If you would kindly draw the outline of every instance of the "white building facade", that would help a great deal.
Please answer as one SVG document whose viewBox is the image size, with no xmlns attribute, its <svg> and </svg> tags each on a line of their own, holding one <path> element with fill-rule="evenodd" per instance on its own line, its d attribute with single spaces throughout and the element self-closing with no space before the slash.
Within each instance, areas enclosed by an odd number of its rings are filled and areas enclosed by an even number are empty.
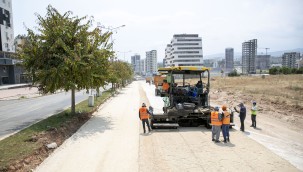
<svg viewBox="0 0 303 172">
<path fill-rule="evenodd" d="M 175 34 L 174 36 L 173 34 L 173 38 L 170 43 L 171 44 L 168 44 L 165 50 L 165 66 L 203 66 L 203 55 L 202 42 L 202 38 L 197 34 Z"/>
<path fill-rule="evenodd" d="M 155 50 L 150 50 L 152 51 L 147 51 L 146 54 L 146 67 L 145 72 L 146 70 L 146 75 L 150 75 L 158 73 L 157 72 L 157 51 Z"/>
<path fill-rule="evenodd" d="M 0 41 L 0 51 L 9 52 L 15 52 L 14 39 L 13 21 L 12 8 L 12 0 L 4 0 L 0 1 L 0 32 L 1 36 Z"/>
</svg>

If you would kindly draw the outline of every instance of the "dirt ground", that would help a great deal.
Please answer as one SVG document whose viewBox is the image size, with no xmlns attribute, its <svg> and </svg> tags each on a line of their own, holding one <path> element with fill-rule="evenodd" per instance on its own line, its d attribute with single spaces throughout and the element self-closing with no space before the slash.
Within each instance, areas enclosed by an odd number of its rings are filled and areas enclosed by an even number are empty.
<svg viewBox="0 0 303 172">
<path fill-rule="evenodd" d="M 301 170 L 303 170 L 303 100 L 302 95 L 303 85 L 303 75 L 295 75 L 293 76 L 266 76 L 266 78 L 262 78 L 261 76 L 236 78 L 222 78 L 218 77 L 212 80 L 212 85 L 214 85 L 210 95 L 213 105 L 227 105 L 232 108 L 241 102 L 243 102 L 247 109 L 247 114 L 245 122 L 246 128 L 250 133 L 249 137 L 257 141 L 278 155 L 287 160 Z M 257 129 L 250 128 L 251 122 L 251 118 L 250 109 L 252 105 L 252 101 L 256 101 L 259 109 L 257 117 Z M 239 127 L 239 118 L 235 118 L 238 125 Z"/>
<path fill-rule="evenodd" d="M 149 101 L 144 90 L 152 87 L 141 81 L 130 84 L 127 88 L 122 90 L 118 96 L 111 99 L 101 107 L 87 123 L 80 128 L 80 130 L 67 140 L 48 158 L 34 171 L 143 171 L 238 171 L 299 171 L 298 169 L 263 145 L 255 141 L 251 136 L 256 135 L 249 131 L 242 133 L 235 129 L 231 130 L 231 142 L 226 144 L 222 142 L 216 144 L 211 141 L 211 131 L 203 127 L 191 128 L 180 128 L 177 130 L 154 130 L 148 134 L 143 134 L 143 130 L 138 117 L 138 109 L 141 103 L 146 102 L 149 106 Z M 262 128 L 262 132 L 268 131 Z"/>
</svg>

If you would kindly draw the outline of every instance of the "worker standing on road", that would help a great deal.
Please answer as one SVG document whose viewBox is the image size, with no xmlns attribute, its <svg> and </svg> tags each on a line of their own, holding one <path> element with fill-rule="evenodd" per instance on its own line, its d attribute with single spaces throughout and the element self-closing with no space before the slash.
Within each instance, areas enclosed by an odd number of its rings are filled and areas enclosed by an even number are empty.
<svg viewBox="0 0 303 172">
<path fill-rule="evenodd" d="M 227 111 L 227 107 L 224 105 L 222 106 L 223 114 L 222 127 L 222 131 L 224 139 L 224 143 L 228 142 L 226 141 L 230 142 L 229 135 L 230 118 L 230 112 Z"/>
<path fill-rule="evenodd" d="M 254 100 L 253 105 L 251 109 L 251 115 L 252 125 L 249 127 L 252 127 L 256 128 L 256 122 L 257 108 L 256 103 Z"/>
<path fill-rule="evenodd" d="M 240 121 L 241 121 L 241 125 L 240 129 L 243 133 L 245 131 L 244 122 L 244 121 L 246 117 L 246 108 L 243 103 L 241 103 L 238 105 L 240 108 L 239 112 L 236 108 L 237 107 L 234 107 L 235 111 L 239 113 Z"/>
<path fill-rule="evenodd" d="M 215 107 L 214 111 L 211 112 L 211 116 L 212 132 L 212 141 L 215 141 L 216 143 L 220 142 L 219 140 L 220 134 L 222 123 L 221 119 L 222 119 L 219 114 L 219 107 Z M 217 136 L 216 137 L 216 138 L 213 137 Z"/>
<path fill-rule="evenodd" d="M 145 103 L 143 103 L 141 108 L 139 110 L 139 117 L 142 122 L 144 133 L 146 133 L 145 127 L 145 123 L 146 123 L 149 131 L 150 133 L 151 130 L 149 122 L 149 117 L 150 113 L 146 107 Z"/>
</svg>

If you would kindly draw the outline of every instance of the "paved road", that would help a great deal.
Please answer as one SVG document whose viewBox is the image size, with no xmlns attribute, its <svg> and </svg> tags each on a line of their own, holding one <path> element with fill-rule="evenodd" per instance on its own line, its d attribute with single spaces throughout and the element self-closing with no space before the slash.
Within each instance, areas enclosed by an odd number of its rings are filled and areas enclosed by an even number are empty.
<svg viewBox="0 0 303 172">
<path fill-rule="evenodd" d="M 82 171 L 93 172 L 97 171 L 108 172 L 118 171 L 129 172 L 168 172 L 166 171 L 180 172 L 189 171 L 187 172 L 220 171 L 244 171 L 248 172 L 261 171 L 298 171 L 296 168 L 283 159 L 273 153 L 262 145 L 249 138 L 246 134 L 235 130 L 231 130 L 231 142 L 227 143 L 215 143 L 211 141 L 211 131 L 204 127 L 182 127 L 173 130 L 169 129 L 156 129 L 147 134 L 143 134 L 142 125 L 138 117 L 138 109 L 143 101 L 149 106 L 152 98 L 154 98 L 154 88 L 146 83 L 140 81 L 134 82 L 126 88 L 119 94 L 103 104 L 97 113 L 72 136 L 68 139 L 47 158 L 34 172 L 51 172 Z"/>
<path fill-rule="evenodd" d="M 64 93 L 61 93 L 50 95 L 35 98 L 18 100 L 14 100 L 0 101 L 0 139 L 7 135 L 11 134 L 28 126 L 47 117 L 59 112 L 71 106 L 71 93 L 62 92 Z M 76 104 L 88 98 L 89 95 L 84 91 L 76 92 Z"/>
</svg>

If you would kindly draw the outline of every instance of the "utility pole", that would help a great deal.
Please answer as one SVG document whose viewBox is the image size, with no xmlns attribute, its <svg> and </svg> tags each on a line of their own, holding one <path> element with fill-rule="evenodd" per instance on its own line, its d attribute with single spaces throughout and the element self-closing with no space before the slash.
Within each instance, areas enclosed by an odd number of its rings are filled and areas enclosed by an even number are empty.
<svg viewBox="0 0 303 172">
<path fill-rule="evenodd" d="M 125 54 L 131 52 L 132 52 L 130 49 L 129 51 L 121 52 L 123 51 L 118 51 L 116 52 L 123 53 L 124 55 L 124 60 L 126 63 L 125 58 Z"/>
<path fill-rule="evenodd" d="M 265 48 L 266 52 L 266 57 L 267 55 L 267 50 L 271 49 L 269 48 Z"/>
<path fill-rule="evenodd" d="M 98 22 L 97 25 L 97 27 L 108 30 L 109 31 L 112 33 L 111 36 L 111 40 L 112 44 L 115 44 L 113 42 L 113 38 L 112 37 L 113 31 L 116 31 L 116 33 L 118 29 L 122 27 L 125 27 L 127 25 L 123 25 L 116 27 L 114 27 L 110 26 L 106 27 L 102 25 L 100 25 L 102 24 Z M 112 46 L 112 51 L 113 49 L 113 45 Z"/>
</svg>

